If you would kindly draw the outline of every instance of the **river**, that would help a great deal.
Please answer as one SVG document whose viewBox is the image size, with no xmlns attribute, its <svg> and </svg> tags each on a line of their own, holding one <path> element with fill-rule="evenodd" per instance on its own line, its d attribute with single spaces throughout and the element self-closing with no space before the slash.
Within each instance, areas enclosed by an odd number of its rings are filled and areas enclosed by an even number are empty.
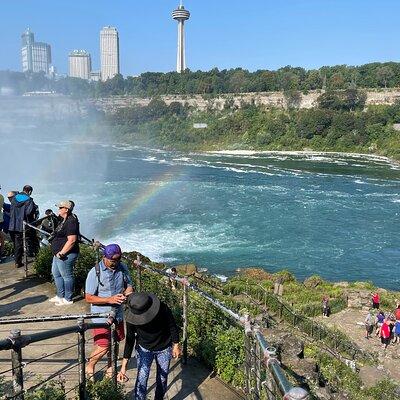
<svg viewBox="0 0 400 400">
<path fill-rule="evenodd" d="M 272 272 L 285 268 L 291 271 L 301 280 L 315 273 L 329 280 L 369 280 L 380 286 L 398 290 L 400 253 L 398 236 L 400 196 L 400 168 L 387 160 L 356 156 L 313 154 L 192 154 L 145 149 L 131 146 L 86 143 L 78 140 L 50 141 L 4 140 L 2 154 L 3 171 L 1 175 L 2 193 L 28 183 L 34 186 L 34 196 L 42 212 L 63 198 L 75 200 L 83 234 L 109 242 L 117 241 L 126 250 L 136 250 L 155 260 L 172 264 L 193 263 L 214 273 L 230 275 L 239 267 L 262 267 Z"/>
</svg>

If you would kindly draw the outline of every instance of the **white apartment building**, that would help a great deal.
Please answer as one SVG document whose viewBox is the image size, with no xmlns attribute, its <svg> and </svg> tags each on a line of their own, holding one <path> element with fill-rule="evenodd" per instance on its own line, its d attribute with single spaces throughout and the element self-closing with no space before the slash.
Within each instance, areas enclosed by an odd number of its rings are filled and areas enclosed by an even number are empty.
<svg viewBox="0 0 400 400">
<path fill-rule="evenodd" d="M 69 55 L 69 76 L 89 80 L 91 77 L 91 57 L 89 53 L 84 50 L 73 50 Z"/>
<path fill-rule="evenodd" d="M 119 64 L 119 38 L 117 28 L 108 26 L 101 29 L 100 34 L 100 52 L 101 74 L 101 80 L 105 81 L 112 78 L 119 73 L 120 69 Z"/>
<path fill-rule="evenodd" d="M 51 49 L 49 44 L 41 42 L 35 42 L 34 38 L 34 34 L 29 28 L 21 35 L 22 43 L 21 49 L 22 63 L 22 72 L 40 72 L 42 71 L 49 75 L 49 69 L 51 62 Z"/>
</svg>

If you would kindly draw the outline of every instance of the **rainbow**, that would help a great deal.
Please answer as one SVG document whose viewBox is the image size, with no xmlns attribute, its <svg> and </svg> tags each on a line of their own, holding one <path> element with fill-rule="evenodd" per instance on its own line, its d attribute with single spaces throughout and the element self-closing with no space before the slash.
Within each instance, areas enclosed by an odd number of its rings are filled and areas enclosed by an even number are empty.
<svg viewBox="0 0 400 400">
<path fill-rule="evenodd" d="M 125 222 L 129 220 L 151 201 L 157 197 L 162 192 L 163 192 L 179 183 L 179 180 L 175 179 L 181 175 L 180 171 L 173 171 L 178 168 L 176 167 L 163 174 L 146 185 L 144 183 L 142 190 L 135 193 L 124 202 L 118 206 L 118 213 L 114 213 L 102 222 L 101 236 L 108 239 L 116 229 L 122 226 Z"/>
</svg>

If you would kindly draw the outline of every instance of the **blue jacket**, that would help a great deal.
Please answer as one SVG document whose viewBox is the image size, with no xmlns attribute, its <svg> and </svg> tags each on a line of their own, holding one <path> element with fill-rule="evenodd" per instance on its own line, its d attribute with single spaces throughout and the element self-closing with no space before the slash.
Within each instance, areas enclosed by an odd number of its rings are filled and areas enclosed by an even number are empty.
<svg viewBox="0 0 400 400">
<path fill-rule="evenodd" d="M 23 220 L 30 223 L 36 220 L 39 214 L 37 205 L 34 202 L 32 198 L 28 195 L 24 193 L 17 193 L 16 195 L 9 198 L 11 204 L 10 213 L 9 231 L 22 232 L 23 230 Z"/>
</svg>

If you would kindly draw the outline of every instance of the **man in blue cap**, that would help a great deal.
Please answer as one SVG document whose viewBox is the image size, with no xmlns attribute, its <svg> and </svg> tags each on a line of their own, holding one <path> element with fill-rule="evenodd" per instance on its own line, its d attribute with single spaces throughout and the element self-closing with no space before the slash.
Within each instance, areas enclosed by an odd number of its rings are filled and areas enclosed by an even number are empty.
<svg viewBox="0 0 400 400">
<path fill-rule="evenodd" d="M 86 280 L 85 293 L 85 300 L 91 304 L 91 313 L 112 313 L 116 327 L 116 334 L 118 342 L 123 340 L 125 336 L 123 318 L 123 310 L 122 305 L 126 300 L 127 296 L 133 292 L 132 281 L 127 266 L 121 263 L 122 250 L 118 244 L 111 244 L 104 247 L 103 257 L 99 264 L 92 268 L 89 272 Z M 94 342 L 94 348 L 90 356 L 89 361 L 86 367 L 86 372 L 89 377 L 93 376 L 97 362 L 107 353 L 109 353 L 110 345 L 110 330 L 105 328 L 98 328 L 93 330 Z M 108 356 L 108 364 L 107 375 L 111 375 L 111 360 Z M 102 323 L 107 322 L 107 318 L 97 318 L 92 321 Z"/>
</svg>

